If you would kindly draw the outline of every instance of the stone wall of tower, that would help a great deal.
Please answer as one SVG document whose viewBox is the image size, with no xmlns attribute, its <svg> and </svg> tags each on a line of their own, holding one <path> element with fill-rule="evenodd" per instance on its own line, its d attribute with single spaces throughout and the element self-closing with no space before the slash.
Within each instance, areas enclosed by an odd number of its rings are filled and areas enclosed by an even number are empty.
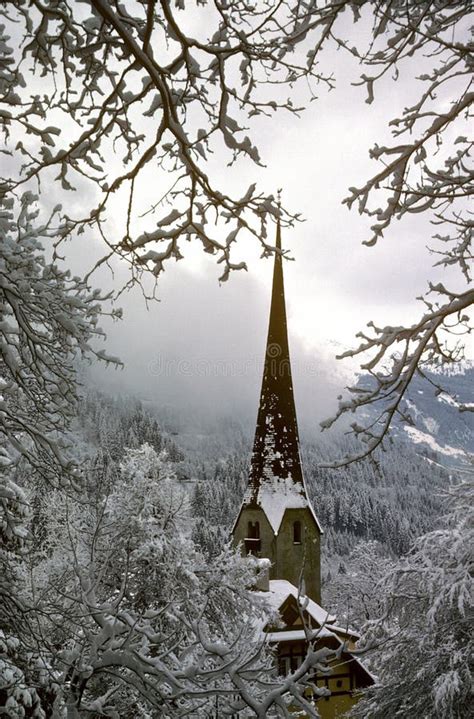
<svg viewBox="0 0 474 719">
<path fill-rule="evenodd" d="M 311 512 L 308 508 L 294 509 L 288 508 L 285 513 L 278 533 L 276 537 L 275 574 L 274 578 L 285 579 L 298 588 L 302 571 L 305 588 L 304 593 L 319 604 L 321 600 L 320 555 L 320 542 L 321 535 Z M 301 543 L 295 545 L 294 538 L 294 524 L 297 520 L 301 523 Z"/>
<path fill-rule="evenodd" d="M 267 558 L 271 561 L 270 579 L 285 579 L 298 588 L 302 569 L 305 588 L 305 594 L 318 603 L 321 599 L 320 562 L 320 531 L 309 508 L 287 509 L 285 513 L 277 535 L 275 535 L 264 512 L 260 507 L 243 507 L 233 531 L 233 540 L 234 546 L 241 545 L 245 555 L 245 540 L 248 536 L 248 523 L 259 522 L 260 534 L 260 545 L 258 556 Z M 294 543 L 294 524 L 298 520 L 301 525 L 301 543 Z"/>
<path fill-rule="evenodd" d="M 271 526 L 265 514 L 261 508 L 257 507 L 243 507 L 233 531 L 233 544 L 235 548 L 240 544 L 242 547 L 243 554 L 245 554 L 245 540 L 248 536 L 248 523 L 259 522 L 260 530 L 260 549 L 257 556 L 268 558 L 274 565 L 276 548 L 275 543 L 275 536 Z"/>
</svg>

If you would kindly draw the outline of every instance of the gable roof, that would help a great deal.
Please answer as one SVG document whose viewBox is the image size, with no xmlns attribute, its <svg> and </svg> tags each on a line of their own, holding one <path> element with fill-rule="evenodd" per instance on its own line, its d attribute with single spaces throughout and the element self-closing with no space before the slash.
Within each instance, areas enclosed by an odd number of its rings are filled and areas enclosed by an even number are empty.
<svg viewBox="0 0 474 719">
<path fill-rule="evenodd" d="M 274 478 L 272 482 L 268 482 L 261 486 L 258 495 L 257 501 L 252 501 L 251 490 L 247 489 L 244 495 L 241 507 L 231 530 L 234 531 L 244 507 L 261 509 L 264 513 L 275 535 L 277 535 L 287 509 L 308 509 L 317 527 L 320 534 L 325 534 L 314 511 L 312 504 L 307 498 L 305 494 L 300 493 L 292 483 Z"/>
<path fill-rule="evenodd" d="M 275 579 L 269 581 L 268 601 L 271 607 L 278 613 L 288 598 L 291 597 L 298 602 L 299 591 L 293 584 L 286 580 Z M 316 623 L 320 627 L 331 624 L 336 621 L 336 616 L 329 613 L 313 600 L 306 596 L 300 595 L 300 606 Z"/>
<path fill-rule="evenodd" d="M 314 621 L 318 625 L 314 631 L 314 637 L 316 641 L 323 640 L 324 644 L 340 647 L 344 644 L 346 638 L 358 639 L 360 635 L 349 628 L 341 628 L 335 624 L 336 617 L 331 615 L 318 604 L 309 598 L 299 595 L 296 587 L 286 580 L 270 580 L 268 596 L 270 606 L 281 615 L 282 608 L 290 601 L 297 604 L 300 599 L 300 608 L 309 615 Z M 291 626 L 287 628 L 275 628 L 267 626 L 270 630 L 265 631 L 268 643 L 275 644 L 306 641 L 306 634 L 303 628 Z M 368 686 L 374 683 L 376 679 L 366 668 L 361 661 L 344 647 L 341 659 L 345 664 L 350 663 L 354 665 L 354 669 L 360 677 L 362 686 Z"/>
</svg>

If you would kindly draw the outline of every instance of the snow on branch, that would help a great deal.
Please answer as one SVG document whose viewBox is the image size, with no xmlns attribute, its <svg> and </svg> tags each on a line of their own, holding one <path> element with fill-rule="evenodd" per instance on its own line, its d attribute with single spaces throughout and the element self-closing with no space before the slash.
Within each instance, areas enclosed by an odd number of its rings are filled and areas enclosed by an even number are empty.
<svg viewBox="0 0 474 719">
<path fill-rule="evenodd" d="M 325 667 L 335 652 L 326 648 L 319 650 L 311 645 L 302 665 L 291 675 L 279 677 L 262 629 L 271 617 L 260 595 L 250 590 L 255 579 L 255 567 L 226 547 L 217 559 L 207 563 L 184 532 L 176 515 L 170 523 L 171 506 L 177 502 L 174 469 L 164 454 L 158 456 L 150 446 L 144 445 L 136 450 L 127 450 L 118 482 L 106 498 L 78 502 L 58 492 L 51 496 L 48 509 L 49 548 L 31 572 L 30 611 L 35 611 L 43 638 L 43 656 L 52 669 L 56 707 L 63 707 L 68 717 L 77 717 L 86 712 L 98 712 L 111 717 L 139 711 L 141 707 L 173 717 L 207 715 L 219 700 L 231 712 L 250 711 L 262 719 L 274 711 L 281 717 L 291 716 L 290 706 L 304 707 L 313 718 L 318 714 L 303 694 L 305 686 L 320 694 L 313 677 L 315 671 Z"/>
<path fill-rule="evenodd" d="M 76 357 L 94 357 L 117 366 L 120 362 L 95 346 L 93 340 L 105 337 L 98 324 L 107 297 L 89 288 L 85 282 L 46 260 L 41 240 L 45 241 L 54 234 L 53 223 L 57 210 L 43 226 L 37 226 L 37 198 L 26 191 L 17 210 L 12 197 L 0 203 L 0 223 L 3 237 L 0 252 L 0 294 L 2 307 L 0 376 L 1 398 L 0 402 L 2 461 L 4 470 L 9 470 L 22 456 L 56 487 L 77 479 L 77 470 L 66 450 L 65 433 L 74 414 L 77 400 L 77 380 Z M 115 310 L 112 315 L 119 318 L 121 311 Z"/>
<path fill-rule="evenodd" d="M 467 285 L 465 291 L 451 290 L 440 283 L 429 283 L 428 292 L 421 299 L 425 306 L 424 314 L 412 326 L 378 327 L 369 322 L 370 331 L 358 332 L 361 342 L 358 348 L 342 354 L 339 358 L 359 356 L 362 360 L 361 371 L 367 375 L 356 385 L 348 388 L 349 395 L 340 401 L 336 416 L 321 423 L 325 430 L 339 417 L 348 413 L 357 413 L 350 430 L 362 441 L 362 450 L 328 466 L 335 466 L 368 456 L 381 445 L 395 416 L 410 421 L 401 410 L 401 402 L 413 377 L 429 364 L 438 365 L 460 361 L 464 356 L 463 338 L 471 332 L 469 309 L 474 301 L 474 293 L 470 288 L 472 264 L 472 216 L 468 202 L 474 191 L 471 154 L 473 142 L 467 137 L 468 122 L 471 118 L 474 95 L 472 88 L 472 45 L 468 23 L 471 16 L 465 3 L 455 2 L 441 6 L 428 2 L 380 3 L 374 4 L 372 36 L 369 48 L 364 51 L 350 46 L 348 40 L 340 41 L 340 45 L 357 57 L 373 74 L 363 73 L 359 84 L 367 86 L 368 102 L 372 102 L 377 82 L 389 72 L 396 83 L 403 69 L 419 61 L 425 71 L 417 73 L 421 89 L 419 100 L 391 121 L 392 133 L 398 139 L 395 145 L 374 145 L 369 155 L 383 167 L 360 187 L 352 187 L 344 203 L 350 208 L 355 205 L 360 213 L 376 220 L 371 228 L 372 236 L 363 243 L 372 247 L 390 230 L 394 234 L 393 222 L 414 214 L 425 213 L 437 230 L 433 236 L 430 251 L 437 259 L 435 267 L 458 268 Z M 422 237 L 423 244 L 428 245 L 431 238 Z"/>
<path fill-rule="evenodd" d="M 40 184 L 50 177 L 64 196 L 77 190 L 89 198 L 82 212 L 64 211 L 58 235 L 59 241 L 93 227 L 101 233 L 112 251 L 130 261 L 135 279 L 147 268 L 158 277 L 169 259 L 181 259 L 180 241 L 193 238 L 225 265 L 220 279 L 225 282 L 230 270 L 242 268 L 244 264 L 230 260 L 232 247 L 243 230 L 249 232 L 261 245 L 265 256 L 273 249 L 267 243 L 267 220 L 278 212 L 276 199 L 251 185 L 240 195 L 231 196 L 214 182 L 208 168 L 213 153 L 232 166 L 240 157 L 261 166 L 260 151 L 245 127 L 247 118 L 258 115 L 273 116 L 278 110 L 296 114 L 301 110 L 284 91 L 303 81 L 309 88 L 320 82 L 332 88 L 333 78 L 319 73 L 314 56 L 306 58 L 308 32 L 315 34 L 321 47 L 345 4 L 333 3 L 322 11 L 316 2 L 251 3 L 245 0 L 222 3 L 199 2 L 192 12 L 182 3 L 138 1 L 131 6 L 99 0 L 60 4 L 50 0 L 40 3 L 19 2 L 0 11 L 12 36 L 4 27 L 1 46 L 6 70 L 3 80 L 3 95 L 10 107 L 0 115 L 0 124 L 10 151 L 20 158 L 11 177 L 1 178 L 7 194 L 24 185 Z M 142 196 L 149 193 L 150 180 L 159 188 L 152 206 L 143 207 Z M 32 73 L 42 76 L 41 90 L 36 94 L 29 82 Z M 265 89 L 277 85 L 282 88 L 281 99 L 269 99 Z M 121 226 L 120 235 L 107 224 L 111 217 Z M 298 216 L 282 213 L 289 223 Z"/>
<path fill-rule="evenodd" d="M 409 327 L 389 327 L 380 328 L 369 322 L 373 334 L 357 333 L 362 340 L 357 349 L 344 352 L 338 359 L 369 354 L 369 358 L 362 362 L 361 368 L 366 374 L 361 382 L 349 387 L 350 397 L 344 401 L 341 396 L 336 416 L 321 422 L 322 430 L 328 429 L 341 416 L 348 413 L 355 414 L 359 411 L 362 415 L 364 424 L 354 421 L 351 425 L 352 433 L 360 439 L 366 447 L 360 452 L 324 466 L 336 467 L 369 455 L 382 444 L 395 415 L 407 420 L 401 408 L 401 402 L 415 374 L 423 374 L 423 367 L 439 363 L 455 363 L 463 356 L 463 347 L 458 342 L 452 347 L 445 339 L 454 333 L 458 337 L 473 330 L 466 311 L 474 302 L 474 289 L 461 294 L 450 293 L 443 285 L 430 286 L 430 292 L 439 295 L 445 302 L 425 302 L 428 310 L 420 321 Z M 373 407 L 375 412 L 370 414 L 370 421 L 366 422 L 368 407 Z M 438 393 L 443 389 L 438 387 Z"/>
<path fill-rule="evenodd" d="M 224 3 L 201 2 L 190 10 L 186 3 L 136 1 L 132 5 L 95 0 L 78 3 L 32 2 L 20 1 L 0 8 L 5 23 L 0 40 L 4 107 L 0 119 L 11 172 L 0 181 L 6 197 L 23 187 L 40 193 L 47 205 L 45 187 L 54 187 L 54 195 L 64 200 L 55 240 L 57 247 L 67 238 L 93 231 L 103 239 L 106 250 L 94 269 L 116 254 L 128 263 L 132 275 L 128 285 L 139 283 L 147 270 L 158 279 L 169 261 L 183 259 L 183 241 L 195 241 L 222 266 L 221 281 L 227 280 L 232 270 L 245 269 L 245 263 L 233 257 L 239 237 L 248 233 L 260 244 L 264 257 L 275 251 L 268 241 L 268 222 L 279 214 L 277 199 L 252 183 L 230 193 L 212 171 L 216 159 L 232 168 L 265 163 L 251 129 L 253 116 L 273 118 L 277 111 L 296 115 L 304 108 L 293 100 L 299 86 L 307 88 L 312 101 L 317 85 L 332 89 L 337 79 L 319 68 L 329 46 L 348 53 L 360 64 L 360 85 L 367 90 L 367 103 L 373 102 L 379 82 L 398 82 L 406 70 L 419 80 L 420 94 L 390 122 L 395 144 L 375 142 L 370 155 L 380 166 L 371 178 L 351 189 L 344 203 L 370 218 L 373 226 L 366 243 L 370 247 L 395 228 L 393 222 L 424 212 L 437 227 L 430 247 L 439 268 L 459 268 L 466 282 L 470 282 L 472 258 L 472 219 L 467 203 L 473 192 L 468 123 L 472 115 L 472 49 L 469 6 L 462 0 L 441 4 L 424 1 L 355 3 L 343 0 L 284 2 L 234 0 Z M 420 363 L 436 345 L 438 360 L 454 359 L 455 352 L 443 350 L 426 316 L 421 322 L 428 334 L 405 327 L 411 337 L 408 364 L 418 356 Z M 386 362 L 389 334 L 375 333 L 380 344 L 376 362 Z M 282 210 L 282 221 L 291 223 L 298 217 Z M 81 203 L 69 201 L 80 193 Z M 277 99 L 268 99 L 275 87 Z"/>
</svg>

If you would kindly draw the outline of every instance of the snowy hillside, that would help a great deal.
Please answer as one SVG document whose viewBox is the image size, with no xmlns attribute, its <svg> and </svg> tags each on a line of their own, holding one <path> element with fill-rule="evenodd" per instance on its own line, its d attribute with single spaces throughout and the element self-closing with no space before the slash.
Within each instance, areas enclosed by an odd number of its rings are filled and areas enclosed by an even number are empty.
<svg viewBox="0 0 474 719">
<path fill-rule="evenodd" d="M 404 402 L 403 409 L 413 421 L 413 425 L 407 424 L 399 425 L 396 431 L 399 436 L 407 438 L 421 449 L 423 454 L 449 467 L 461 467 L 469 462 L 474 454 L 474 366 L 466 363 L 457 373 L 436 371 L 426 375 L 434 383 L 442 386 L 445 392 L 439 393 L 435 386 L 420 377 L 415 378 Z"/>
</svg>

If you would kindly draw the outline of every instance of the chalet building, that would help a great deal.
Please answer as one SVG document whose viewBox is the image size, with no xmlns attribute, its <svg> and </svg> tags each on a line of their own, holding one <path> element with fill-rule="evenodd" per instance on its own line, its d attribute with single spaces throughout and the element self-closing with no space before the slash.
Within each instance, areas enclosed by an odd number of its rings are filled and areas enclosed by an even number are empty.
<svg viewBox="0 0 474 719">
<path fill-rule="evenodd" d="M 355 645 L 358 634 L 336 624 L 336 617 L 329 614 L 320 606 L 321 596 L 320 552 L 322 529 L 308 496 L 301 464 L 297 421 L 293 390 L 287 327 L 281 248 L 281 229 L 277 224 L 276 248 L 280 251 L 275 255 L 270 315 L 264 369 L 248 485 L 233 530 L 233 545 L 241 546 L 244 553 L 269 560 L 270 566 L 268 576 L 257 588 L 267 592 L 271 605 L 281 617 L 282 625 L 264 627 L 269 643 L 275 646 L 280 673 L 285 674 L 295 670 L 305 658 L 307 642 L 304 625 L 318 631 L 316 640 L 319 645 L 340 650 L 340 657 L 333 664 L 331 673 L 316 676 L 316 685 L 330 689 L 330 696 L 313 697 L 322 719 L 334 719 L 344 714 L 357 700 L 358 691 L 374 682 L 369 673 L 350 651 Z"/>
</svg>

